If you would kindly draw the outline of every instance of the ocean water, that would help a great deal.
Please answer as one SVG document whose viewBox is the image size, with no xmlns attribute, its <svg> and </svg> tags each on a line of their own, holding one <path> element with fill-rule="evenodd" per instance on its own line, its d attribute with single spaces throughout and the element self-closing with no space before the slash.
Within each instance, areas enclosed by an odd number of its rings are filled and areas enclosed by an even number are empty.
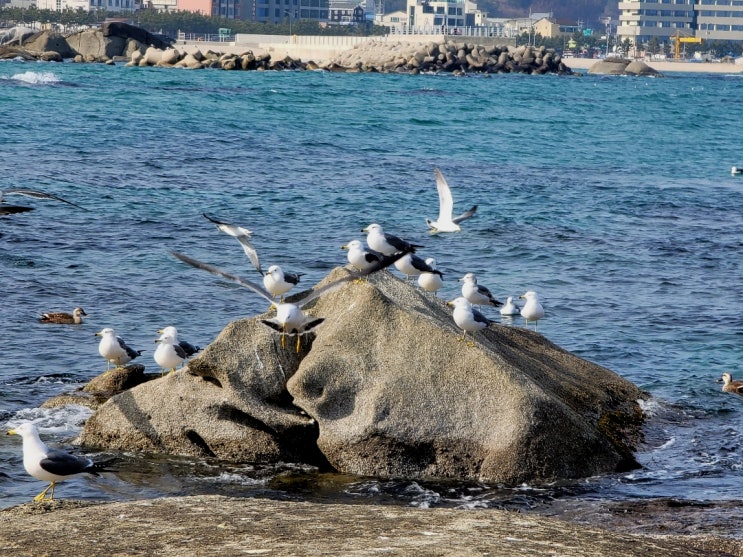
<svg viewBox="0 0 743 557">
<path fill-rule="evenodd" d="M 182 338 L 205 347 L 231 320 L 263 312 L 266 303 L 250 292 L 175 261 L 167 252 L 176 249 L 248 278 L 258 277 L 236 243 L 200 216 L 203 211 L 250 228 L 263 262 L 305 273 L 302 282 L 309 287 L 346 260 L 340 245 L 362 236 L 360 229 L 372 222 L 424 246 L 423 255 L 436 257 L 446 282 L 441 296 L 455 297 L 464 272 L 472 272 L 500 298 L 537 290 L 548 312 L 538 331 L 565 349 L 615 371 L 652 394 L 645 443 L 637 454 L 641 470 L 555 485 L 506 489 L 496 485 L 394 481 L 321 473 L 296 465 L 234 464 L 150 455 L 118 454 L 120 473 L 63 482 L 56 496 L 97 500 L 126 500 L 172 494 L 212 493 L 465 508 L 502 507 L 592 521 L 597 509 L 619 503 L 673 501 L 716 508 L 720 525 L 740 512 L 735 502 L 743 498 L 743 398 L 721 392 L 716 381 L 725 370 L 743 376 L 743 296 L 743 177 L 730 176 L 731 165 L 742 165 L 743 75 L 672 74 L 662 79 L 589 76 L 503 76 L 476 77 L 201 71 L 5 61 L 0 64 L 0 186 L 37 188 L 85 207 L 7 195 L 5 202 L 35 207 L 34 211 L 0 218 L 0 276 L 4 312 L 0 338 L 0 427 L 6 429 L 28 419 L 36 422 L 48 443 L 69 445 L 90 413 L 83 408 L 39 409 L 47 398 L 76 388 L 106 369 L 93 333 L 108 326 L 145 354 L 139 359 L 153 372 L 156 329 L 175 324 Z M 0 435 L 0 508 L 26 502 L 44 486 L 23 472 L 19 437 Z M 456 209 L 480 206 L 461 234 L 429 236 L 423 219 L 438 213 L 433 168 L 440 167 L 453 189 Z M 40 325 L 40 312 L 72 309 L 79 304 L 91 315 L 81 327 Z M 504 325 L 524 326 L 520 317 Z"/>
</svg>

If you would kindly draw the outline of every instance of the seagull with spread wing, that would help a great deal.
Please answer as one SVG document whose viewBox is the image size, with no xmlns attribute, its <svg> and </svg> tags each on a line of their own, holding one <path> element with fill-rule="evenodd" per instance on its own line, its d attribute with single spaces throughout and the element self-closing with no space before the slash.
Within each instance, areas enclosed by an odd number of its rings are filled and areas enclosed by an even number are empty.
<svg viewBox="0 0 743 557">
<path fill-rule="evenodd" d="M 386 256 L 376 263 L 361 271 L 350 273 L 346 276 L 312 290 L 302 298 L 291 303 L 285 302 L 276 303 L 271 293 L 266 290 L 256 283 L 221 270 L 211 265 L 197 260 L 179 252 L 171 251 L 172 255 L 184 262 L 192 266 L 222 277 L 252 290 L 276 307 L 276 316 L 270 319 L 260 319 L 263 324 L 281 333 L 281 345 L 285 348 L 285 335 L 297 336 L 296 349 L 299 353 L 300 347 L 301 335 L 312 331 L 323 322 L 325 318 L 314 318 L 303 313 L 302 308 L 323 294 L 333 290 L 345 283 L 371 274 L 387 267 L 405 255 L 408 251 L 401 251 L 390 256 Z"/>
<path fill-rule="evenodd" d="M 477 205 L 472 206 L 469 210 L 459 216 L 453 217 L 453 197 L 449 186 L 445 178 L 439 169 L 434 169 L 439 200 L 439 214 L 437 220 L 425 219 L 431 234 L 442 232 L 457 232 L 461 231 L 459 224 L 463 221 L 472 217 L 475 213 L 477 209 Z"/>
<path fill-rule="evenodd" d="M 84 208 L 76 204 L 66 200 L 60 197 L 35 190 L 24 188 L 10 188 L 12 189 L 0 190 L 0 216 L 4 215 L 30 211 L 34 209 L 30 207 L 11 205 L 3 205 L 3 195 L 20 195 L 40 199 L 48 199 L 62 202 L 84 210 Z"/>
</svg>

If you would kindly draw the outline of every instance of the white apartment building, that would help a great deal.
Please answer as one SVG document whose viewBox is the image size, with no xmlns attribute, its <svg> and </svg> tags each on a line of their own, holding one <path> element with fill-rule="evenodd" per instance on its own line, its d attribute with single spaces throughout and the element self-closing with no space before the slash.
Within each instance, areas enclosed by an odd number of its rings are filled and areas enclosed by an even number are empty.
<svg viewBox="0 0 743 557">
<path fill-rule="evenodd" d="M 623 0 L 618 3 L 620 15 L 616 33 L 619 41 L 628 39 L 634 44 L 642 44 L 655 37 L 665 42 L 674 36 L 702 38 L 704 40 L 743 40 L 743 0 Z"/>
</svg>

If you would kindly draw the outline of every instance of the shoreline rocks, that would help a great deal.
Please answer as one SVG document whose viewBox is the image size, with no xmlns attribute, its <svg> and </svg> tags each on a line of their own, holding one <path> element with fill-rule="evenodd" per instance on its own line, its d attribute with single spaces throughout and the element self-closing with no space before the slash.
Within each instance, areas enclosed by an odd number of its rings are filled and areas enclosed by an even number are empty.
<svg viewBox="0 0 743 557">
<path fill-rule="evenodd" d="M 542 516 L 491 509 L 428 509 L 360 504 L 356 505 L 232 498 L 220 496 L 191 496 L 106 504 L 59 500 L 41 503 L 31 503 L 0 511 L 0 553 L 17 557 L 36 557 L 40 555 L 100 555 L 103 547 L 107 555 L 178 557 L 188 555 L 231 557 L 248 553 L 279 555 L 340 555 L 369 556 L 385 553 L 396 555 L 490 555 L 496 557 L 555 554 L 603 557 L 608 555 L 670 557 L 743 555 L 743 544 L 740 540 L 709 536 L 656 536 L 616 533 L 597 527 L 576 524 Z"/>
</svg>

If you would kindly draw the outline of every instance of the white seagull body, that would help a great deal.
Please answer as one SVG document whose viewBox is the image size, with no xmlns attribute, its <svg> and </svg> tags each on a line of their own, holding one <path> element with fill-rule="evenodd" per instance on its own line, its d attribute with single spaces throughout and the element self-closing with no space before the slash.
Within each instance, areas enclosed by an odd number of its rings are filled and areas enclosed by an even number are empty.
<svg viewBox="0 0 743 557">
<path fill-rule="evenodd" d="M 102 337 L 98 348 L 99 354 L 107 360 L 107 370 L 109 370 L 111 362 L 116 366 L 120 366 L 125 364 L 141 355 L 141 351 L 137 351 L 128 346 L 123 339 L 117 336 L 115 330 L 111 328 L 105 328 L 94 334 Z"/>
<path fill-rule="evenodd" d="M 347 250 L 347 260 L 351 266 L 358 270 L 364 270 L 379 262 L 384 258 L 383 254 L 370 249 L 365 249 L 362 242 L 358 240 L 353 240 L 340 247 L 342 249 Z"/>
<path fill-rule="evenodd" d="M 461 231 L 459 223 L 473 216 L 478 208 L 476 204 L 467 211 L 456 217 L 453 216 L 453 199 L 450 188 L 445 178 L 438 168 L 434 169 L 439 200 L 439 214 L 437 220 L 425 219 L 431 234 L 442 232 L 457 232 Z"/>
<path fill-rule="evenodd" d="M 538 321 L 546 314 L 539 300 L 537 293 L 533 291 L 529 291 L 519 297 L 523 299 L 527 301 L 521 310 L 521 316 L 525 319 L 527 328 L 530 321 L 535 323 L 535 330 L 536 332 Z"/>
<path fill-rule="evenodd" d="M 412 253 L 408 253 L 396 261 L 394 264 L 397 269 L 406 276 L 406 281 L 412 276 L 419 276 L 423 273 L 430 273 L 442 276 L 442 273 L 429 265 L 424 259 Z"/>
<path fill-rule="evenodd" d="M 442 273 L 433 272 L 422 272 L 418 278 L 418 285 L 425 291 L 436 293 L 443 285 Z M 425 261 L 428 266 L 435 270 L 436 268 L 436 259 L 429 257 Z"/>
<path fill-rule="evenodd" d="M 187 355 L 181 346 L 176 343 L 176 338 L 168 334 L 164 334 L 158 339 L 154 341 L 159 344 L 153 355 L 154 360 L 161 368 L 161 376 L 165 369 L 169 369 L 171 374 L 175 371 L 176 367 L 186 359 Z"/>
<path fill-rule="evenodd" d="M 277 265 L 272 265 L 267 270 L 263 278 L 263 285 L 266 291 L 273 297 L 279 296 L 283 301 L 283 295 L 300 282 L 301 273 L 293 273 L 285 272 Z"/>
<path fill-rule="evenodd" d="M 473 333 L 485 328 L 493 322 L 473 307 L 471 303 L 464 297 L 459 297 L 451 301 L 446 304 L 454 307 L 453 318 L 456 325 L 463 330 L 463 336 L 458 340 L 464 340 L 468 332 Z"/>
<path fill-rule="evenodd" d="M 462 296 L 468 300 L 472 305 L 491 305 L 495 307 L 501 306 L 503 304 L 495 299 L 491 292 L 484 286 L 478 284 L 476 276 L 474 273 L 467 273 L 459 280 L 463 283 L 462 290 Z"/>
<path fill-rule="evenodd" d="M 421 245 L 412 244 L 403 239 L 393 235 L 385 233 L 381 225 L 373 223 L 361 230 L 368 234 L 367 239 L 367 243 L 370 248 L 385 255 L 392 255 L 399 252 L 413 253 L 415 248 L 422 247 Z"/>
<path fill-rule="evenodd" d="M 21 436 L 23 440 L 23 464 L 27 473 L 36 479 L 46 482 L 50 482 L 49 486 L 33 499 L 37 501 L 42 501 L 46 499 L 47 492 L 51 489 L 49 500 L 53 500 L 56 483 L 82 473 L 88 473 L 98 476 L 98 472 L 105 471 L 102 464 L 96 464 L 90 458 L 76 456 L 61 450 L 50 448 L 41 441 L 36 427 L 30 423 L 25 423 L 7 432 L 9 435 L 16 434 Z"/>
<path fill-rule="evenodd" d="M 201 350 L 201 347 L 192 344 L 184 340 L 179 340 L 178 333 L 177 329 L 173 326 L 168 326 L 156 332 L 162 336 L 167 335 L 171 336 L 175 339 L 175 343 L 185 352 L 187 358 L 192 356 Z"/>
<path fill-rule="evenodd" d="M 520 314 L 520 309 L 513 301 L 513 296 L 508 296 L 505 305 L 499 309 L 501 316 L 514 316 Z"/>
</svg>

